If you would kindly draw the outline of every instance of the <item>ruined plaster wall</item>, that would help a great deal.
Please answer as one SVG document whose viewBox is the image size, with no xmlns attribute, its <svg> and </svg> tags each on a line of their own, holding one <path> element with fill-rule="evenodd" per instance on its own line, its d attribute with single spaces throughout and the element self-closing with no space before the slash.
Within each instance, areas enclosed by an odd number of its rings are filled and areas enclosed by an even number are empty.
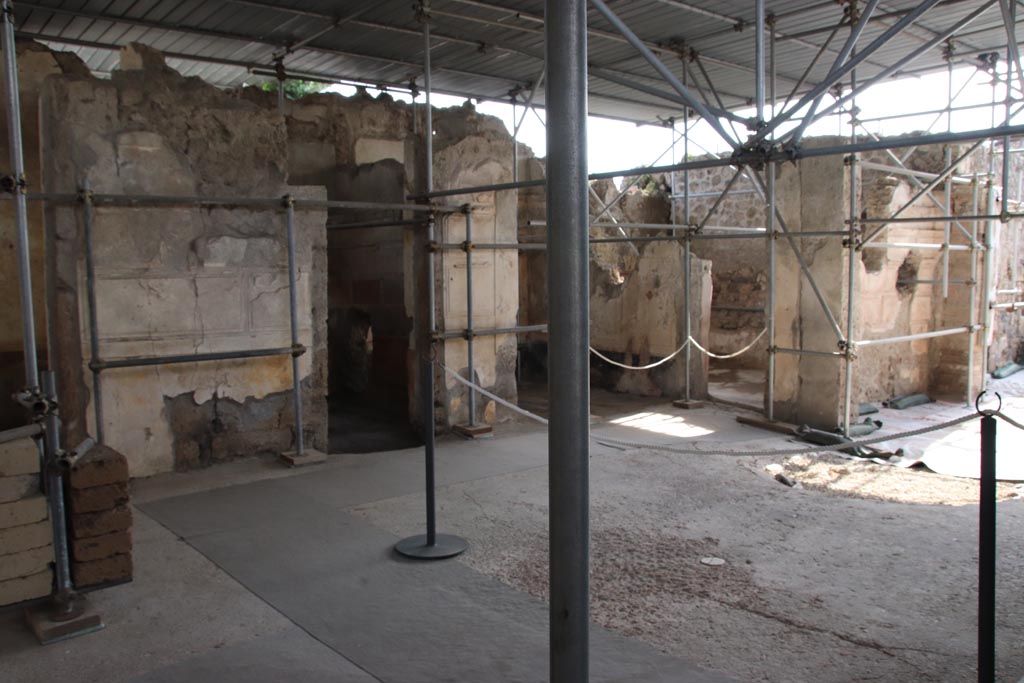
<svg viewBox="0 0 1024 683">
<path fill-rule="evenodd" d="M 994 241 L 995 246 L 993 264 L 993 290 L 1004 292 L 993 295 L 993 301 L 1008 303 L 1024 301 L 1024 238 L 1020 235 L 1024 227 L 1024 221 L 1014 219 L 1004 224 L 997 221 L 988 224 L 995 230 Z M 992 315 L 992 331 L 988 353 L 988 364 L 990 372 L 1012 361 L 1024 365 L 1024 307 L 1015 309 L 996 309 Z M 1020 212 L 1023 205 L 1012 202 L 1007 208 L 1012 212 Z M 1002 205 L 997 203 L 997 212 Z"/>
<path fill-rule="evenodd" d="M 424 106 L 396 102 L 387 94 L 374 98 L 361 93 L 349 98 L 323 93 L 287 103 L 289 178 L 325 185 L 330 199 L 401 202 L 422 188 Z M 416 340 L 426 316 L 422 267 L 426 249 L 425 232 L 421 226 L 329 232 L 331 320 L 341 322 L 352 308 L 371 312 L 374 345 L 369 385 L 385 384 L 393 401 L 402 390 L 414 422 L 419 416 Z M 512 139 L 499 119 L 477 114 L 471 106 L 434 110 L 434 186 L 438 190 L 511 181 Z M 478 329 L 516 326 L 519 303 L 517 255 L 514 250 L 490 251 L 474 251 L 474 326 Z M 489 390 L 513 402 L 516 396 L 516 335 L 480 336 L 474 342 L 476 379 Z M 446 198 L 446 204 L 473 203 L 473 242 L 516 242 L 516 191 Z M 437 324 L 440 330 L 460 330 L 466 328 L 465 254 L 445 251 L 436 257 Z M 439 427 L 466 421 L 465 388 L 450 378 L 436 375 Z M 446 365 L 468 376 L 465 340 L 446 340 L 442 356 Z M 441 241 L 461 243 L 466 239 L 463 217 L 454 216 L 438 222 L 437 235 Z M 394 212 L 332 210 L 330 223 L 395 217 Z M 236 96 L 275 110 L 277 101 L 256 89 L 244 89 Z M 492 401 L 479 402 L 479 416 L 492 423 L 499 415 Z M 345 333 L 332 325 L 331 332 Z"/>
<path fill-rule="evenodd" d="M 761 332 L 767 324 L 762 311 L 741 309 L 763 309 L 767 299 L 767 247 L 764 240 L 695 240 L 690 244 L 693 254 L 712 263 L 713 298 L 710 314 L 710 348 L 715 352 L 727 354 L 748 346 Z M 709 168 L 676 174 L 675 194 L 683 194 L 689 182 L 689 216 L 683 199 L 675 199 L 676 223 L 700 224 L 706 219 L 719 194 L 727 185 L 736 172 L 729 168 Z M 749 179 L 742 175 L 732 190 L 708 220 L 707 227 L 721 226 L 751 228 L 764 228 L 766 218 L 766 207 Z M 767 340 L 763 338 L 747 352 L 735 358 L 715 362 L 722 367 L 762 369 L 767 368 Z M 786 167 L 780 167 L 780 177 L 790 172 Z M 777 184 L 777 194 L 782 197 Z"/>
<path fill-rule="evenodd" d="M 980 278 L 982 252 L 951 251 L 948 296 L 942 296 L 943 251 L 917 248 L 861 249 L 857 263 L 857 305 L 858 339 L 876 339 L 967 326 L 970 321 L 970 287 L 972 257 L 977 261 Z M 957 401 L 966 398 L 969 336 L 964 334 L 951 336 L 859 347 L 855 369 L 854 402 L 877 402 L 893 396 L 922 392 Z M 919 192 L 919 186 L 905 176 L 869 169 L 862 173 L 861 207 L 868 217 L 887 217 L 903 207 Z M 944 239 L 945 223 L 944 222 L 893 223 L 877 238 L 877 242 L 941 244 Z M 915 171 L 938 172 L 946 165 L 944 146 L 891 150 Z M 945 212 L 925 196 L 901 213 L 900 218 L 941 218 Z M 972 214 L 970 186 L 954 185 L 952 213 L 958 215 Z M 969 245 L 969 240 L 956 226 L 950 226 L 951 245 Z M 867 160 L 892 165 L 896 163 L 884 151 L 864 155 Z M 975 387 L 980 377 L 980 339 L 975 341 Z M 958 173 L 970 173 L 979 158 L 968 158 L 958 169 Z M 945 202 L 945 190 L 942 184 L 932 193 L 939 202 Z M 948 151 L 953 159 L 963 153 L 964 147 L 953 147 Z M 866 231 L 869 235 L 878 225 L 867 225 Z M 981 290 L 977 289 L 975 302 L 980 302 Z M 964 222 L 968 231 L 972 224 Z"/>
<path fill-rule="evenodd" d="M 12 202 L 3 200 L 0 204 L 0 290 L 8 294 L 5 305 L 0 308 L 0 430 L 24 424 L 26 417 L 24 410 L 13 400 L 12 395 L 25 388 L 21 313 L 16 248 L 16 237 Z M 87 68 L 74 54 L 54 52 L 35 42 L 18 40 L 17 45 L 18 77 L 25 170 L 26 191 L 37 192 L 41 189 L 39 145 L 39 92 L 45 78 L 54 74 L 70 73 L 87 74 Z M 32 295 L 37 346 L 41 367 L 45 367 L 47 348 L 45 302 L 44 237 L 42 207 L 38 202 L 29 202 L 28 220 L 30 255 L 33 290 Z M 0 164 L 7 174 L 10 170 L 6 109 L 0 109 L 0 123 L 4 132 L 0 137 Z M 5 76 L 0 73 L 0 84 Z"/>
<path fill-rule="evenodd" d="M 287 186 L 286 130 L 280 117 L 229 96 L 197 79 L 186 79 L 164 66 L 160 56 L 139 45 L 122 51 L 121 69 L 108 81 L 80 76 L 53 77 L 44 83 L 41 106 L 44 189 L 54 192 L 73 192 L 86 180 L 96 193 L 323 198 L 323 189 Z M 94 226 L 101 356 L 111 358 L 289 346 L 289 326 L 284 217 L 280 211 L 229 209 L 96 207 Z M 103 374 L 106 442 L 126 454 L 133 477 L 264 451 L 284 451 L 294 446 L 290 358 L 282 357 L 111 370 Z M 80 211 L 75 207 L 53 207 L 47 219 L 52 267 L 51 291 L 68 441 L 74 443 L 94 431 L 91 378 L 87 368 L 89 342 Z M 307 444 L 315 448 L 326 448 L 326 308 L 324 211 L 298 210 L 297 239 L 299 341 L 309 349 L 300 359 Z"/>
<path fill-rule="evenodd" d="M 436 188 L 457 188 L 512 182 L 512 140 L 502 123 L 496 118 L 476 115 L 470 107 L 442 109 L 435 114 L 434 175 Z M 478 330 L 510 328 L 518 325 L 519 293 L 519 257 L 515 250 L 474 250 L 472 258 L 473 297 L 473 327 Z M 515 243 L 518 237 L 517 192 L 501 191 L 449 197 L 448 203 L 473 205 L 470 241 L 477 243 Z M 514 404 L 517 399 L 516 369 L 518 348 L 516 334 L 477 336 L 474 341 L 474 378 L 477 383 Z M 441 330 L 456 331 L 465 329 L 468 319 L 466 295 L 466 257 L 462 251 L 442 251 L 437 261 L 436 275 L 441 283 L 438 301 L 438 323 Z M 443 407 L 450 425 L 465 423 L 468 418 L 468 390 L 450 377 L 444 376 L 440 385 L 444 393 Z M 468 379 L 469 375 L 466 340 L 447 340 L 444 347 L 444 364 Z M 444 243 L 460 243 L 466 240 L 465 216 L 455 214 L 443 220 L 438 233 Z M 494 401 L 477 396 L 477 419 L 490 423 L 508 414 L 500 411 Z"/>
</svg>

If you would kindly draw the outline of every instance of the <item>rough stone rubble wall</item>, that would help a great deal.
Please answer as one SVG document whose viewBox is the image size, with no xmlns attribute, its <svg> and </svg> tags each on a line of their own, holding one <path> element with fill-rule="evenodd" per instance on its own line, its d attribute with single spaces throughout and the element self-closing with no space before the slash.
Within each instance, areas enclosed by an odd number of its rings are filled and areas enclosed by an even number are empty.
<svg viewBox="0 0 1024 683">
<path fill-rule="evenodd" d="M 107 81 L 81 76 L 54 77 L 45 82 L 41 98 L 43 181 L 46 191 L 75 192 L 85 180 L 96 193 L 276 197 L 288 194 L 311 198 L 324 197 L 323 189 L 287 186 L 286 131 L 281 117 L 232 97 L 196 79 L 186 79 L 164 66 L 159 56 L 140 46 L 124 50 L 121 68 Z M 97 207 L 94 222 L 100 350 L 104 358 L 191 353 L 286 346 L 290 345 L 284 220 L 281 212 L 231 209 Z M 290 358 L 279 357 L 104 371 L 103 378 L 106 441 L 127 455 L 133 477 L 266 450 L 287 451 L 294 443 Z M 48 220 L 53 328 L 70 444 L 94 431 L 93 420 L 81 213 L 76 207 L 51 207 Z M 326 448 L 325 265 L 324 212 L 297 211 L 299 341 L 310 349 L 300 359 L 307 444 Z"/>
</svg>

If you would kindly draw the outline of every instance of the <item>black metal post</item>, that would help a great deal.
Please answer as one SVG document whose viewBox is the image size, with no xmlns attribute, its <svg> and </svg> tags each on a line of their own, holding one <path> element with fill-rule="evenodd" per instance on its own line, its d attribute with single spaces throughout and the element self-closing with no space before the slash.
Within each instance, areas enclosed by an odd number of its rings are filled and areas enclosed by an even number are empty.
<svg viewBox="0 0 1024 683">
<path fill-rule="evenodd" d="M 548 73 L 547 84 L 548 224 L 559 228 L 548 231 L 550 336 L 549 404 L 551 408 L 549 431 L 550 624 L 550 680 L 555 683 L 586 683 L 589 679 L 589 327 L 588 183 L 586 154 L 587 108 L 586 0 L 546 0 L 545 38 Z"/>
<path fill-rule="evenodd" d="M 425 266 L 427 321 L 420 346 L 423 352 L 420 369 L 421 406 L 424 434 L 426 534 L 411 536 L 400 541 L 394 546 L 397 553 L 410 558 L 428 560 L 444 559 L 459 555 L 468 548 L 468 543 L 459 536 L 436 533 L 434 372 L 433 361 L 436 328 L 435 297 L 435 222 L 432 215 L 427 224 Z M 429 5 L 425 3 L 420 8 L 424 37 L 425 135 L 425 188 L 428 193 L 433 190 L 433 161 L 431 88 Z"/>
<path fill-rule="evenodd" d="M 996 417 L 986 414 L 981 421 L 981 463 L 979 513 L 979 592 L 978 615 L 978 683 L 994 683 L 995 677 L 996 538 Z"/>
</svg>

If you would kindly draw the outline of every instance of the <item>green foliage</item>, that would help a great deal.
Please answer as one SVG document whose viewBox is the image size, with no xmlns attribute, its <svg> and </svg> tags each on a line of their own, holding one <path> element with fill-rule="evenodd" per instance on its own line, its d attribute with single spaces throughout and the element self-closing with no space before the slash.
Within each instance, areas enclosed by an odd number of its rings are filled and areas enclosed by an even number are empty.
<svg viewBox="0 0 1024 683">
<path fill-rule="evenodd" d="M 326 88 L 327 84 L 311 81 L 292 79 L 284 80 L 284 93 L 287 98 L 292 100 L 296 100 L 310 94 L 314 94 L 320 92 Z M 278 88 L 278 80 L 270 80 L 264 82 L 261 87 L 264 91 L 271 92 L 276 92 Z"/>
</svg>

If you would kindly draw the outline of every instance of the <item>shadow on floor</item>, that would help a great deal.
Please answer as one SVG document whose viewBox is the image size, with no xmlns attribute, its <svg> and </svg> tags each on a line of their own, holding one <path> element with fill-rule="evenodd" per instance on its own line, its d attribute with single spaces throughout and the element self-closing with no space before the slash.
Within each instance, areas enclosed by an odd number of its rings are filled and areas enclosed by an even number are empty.
<svg viewBox="0 0 1024 683">
<path fill-rule="evenodd" d="M 329 417 L 329 450 L 331 454 L 346 453 L 362 453 L 398 450 L 423 445 L 422 437 L 409 423 L 405 415 L 383 410 L 371 403 L 362 403 L 350 400 L 333 400 L 328 403 Z"/>
</svg>

